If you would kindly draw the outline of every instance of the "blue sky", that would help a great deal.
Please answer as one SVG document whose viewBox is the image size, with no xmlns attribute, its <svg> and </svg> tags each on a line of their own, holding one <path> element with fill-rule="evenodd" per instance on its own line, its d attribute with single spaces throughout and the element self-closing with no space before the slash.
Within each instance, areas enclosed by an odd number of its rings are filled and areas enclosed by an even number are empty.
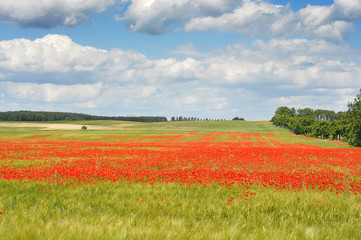
<svg viewBox="0 0 361 240">
<path fill-rule="evenodd" d="M 46 1 L 0 0 L 0 111 L 29 110 L 78 112 L 98 115 L 119 116 L 140 115 L 181 116 L 205 118 L 231 119 L 236 116 L 243 117 L 248 120 L 269 120 L 279 106 L 302 108 L 308 107 L 343 111 L 347 110 L 347 103 L 353 101 L 361 86 L 361 0 L 266 1 L 238 0 L 54 0 Z"/>
</svg>

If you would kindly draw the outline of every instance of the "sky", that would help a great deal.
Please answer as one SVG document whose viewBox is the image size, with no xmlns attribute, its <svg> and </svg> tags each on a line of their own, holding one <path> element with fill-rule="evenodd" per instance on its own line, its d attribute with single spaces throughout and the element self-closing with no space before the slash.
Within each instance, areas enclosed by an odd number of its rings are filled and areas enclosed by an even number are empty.
<svg viewBox="0 0 361 240">
<path fill-rule="evenodd" d="M 220 119 L 231 119 L 237 116 L 250 120 L 270 120 L 279 106 L 346 111 L 348 103 L 353 101 L 361 87 L 361 0 L 201 0 L 0 0 L 0 111 L 15 111 L 20 110 L 72 112 L 108 116 L 164 116 L 168 118 L 175 116 Z"/>
</svg>

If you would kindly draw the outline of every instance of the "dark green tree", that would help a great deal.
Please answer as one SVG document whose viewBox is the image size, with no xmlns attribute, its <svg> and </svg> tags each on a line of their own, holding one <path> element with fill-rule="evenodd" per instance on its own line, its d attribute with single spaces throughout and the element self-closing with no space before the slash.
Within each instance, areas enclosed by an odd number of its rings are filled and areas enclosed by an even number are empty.
<svg viewBox="0 0 361 240">
<path fill-rule="evenodd" d="M 239 120 L 244 121 L 246 119 L 242 118 L 241 118 L 237 116 L 238 117 L 235 117 L 231 120 Z"/>
<path fill-rule="evenodd" d="M 355 98 L 353 103 L 349 103 L 348 106 L 347 118 L 350 124 L 350 129 L 348 135 L 348 142 L 349 144 L 354 146 L 361 147 L 361 90 L 360 88 L 360 92 Z"/>
<path fill-rule="evenodd" d="M 281 106 L 283 107 L 280 107 L 276 110 L 275 115 L 283 115 L 292 116 L 290 117 L 294 116 L 295 112 L 295 110 L 296 109 L 292 108 L 291 109 L 285 106 Z"/>
<path fill-rule="evenodd" d="M 313 110 L 310 108 L 306 108 L 302 109 L 298 109 L 297 111 L 297 115 L 300 117 L 303 117 L 314 116 L 314 110 Z"/>
</svg>

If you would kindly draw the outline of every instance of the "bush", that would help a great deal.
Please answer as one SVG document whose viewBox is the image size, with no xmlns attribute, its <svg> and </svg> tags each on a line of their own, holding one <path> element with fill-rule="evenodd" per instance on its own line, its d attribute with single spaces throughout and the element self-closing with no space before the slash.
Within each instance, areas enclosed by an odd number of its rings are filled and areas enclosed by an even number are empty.
<svg viewBox="0 0 361 240">
<path fill-rule="evenodd" d="M 81 129 L 82 130 L 87 130 L 87 127 L 86 126 L 82 126 Z"/>
<path fill-rule="evenodd" d="M 245 121 L 245 119 L 243 118 L 236 117 L 231 120 L 238 120 Z"/>
</svg>

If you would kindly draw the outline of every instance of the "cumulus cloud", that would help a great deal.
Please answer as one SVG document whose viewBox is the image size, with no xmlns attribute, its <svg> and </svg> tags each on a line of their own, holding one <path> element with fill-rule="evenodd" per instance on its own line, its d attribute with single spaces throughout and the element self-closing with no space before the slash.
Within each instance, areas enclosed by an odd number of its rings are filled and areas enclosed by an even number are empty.
<svg viewBox="0 0 361 240">
<path fill-rule="evenodd" d="M 128 27 L 131 31 L 140 32 L 151 34 L 161 34 L 171 30 L 200 31 L 215 30 L 225 32 L 238 33 L 247 35 L 267 37 L 290 37 L 288 36 L 320 38 L 337 41 L 341 41 L 347 38 L 354 30 L 353 23 L 361 19 L 361 0 L 338 0 L 330 6 L 306 5 L 308 6 L 296 12 L 291 9 L 289 4 L 288 6 L 273 4 L 268 1 L 262 1 L 244 0 L 240 1 L 230 0 L 215 0 L 211 1 L 197 0 L 178 0 L 174 1 L 160 0 L 132 0 L 122 17 L 116 18 L 119 20 L 124 20 Z"/>
<path fill-rule="evenodd" d="M 174 58 L 160 59 L 151 61 L 144 55 L 136 51 L 130 50 L 126 51 L 119 49 L 104 50 L 86 46 L 82 46 L 72 41 L 69 37 L 62 35 L 48 35 L 44 37 L 33 41 L 25 39 L 16 39 L 8 41 L 0 41 L 0 56 L 3 56 L 0 62 L 0 68 L 4 72 L 15 72 L 19 75 L 20 73 L 33 74 L 37 75 L 42 74 L 62 74 L 67 79 L 73 75 L 75 81 L 93 82 L 100 78 L 103 80 L 125 82 L 140 79 L 152 82 L 156 81 L 183 80 L 199 78 L 203 74 L 202 63 L 193 58 L 188 58 L 180 61 Z M 79 76 L 87 76 L 83 79 L 78 79 Z"/>
<path fill-rule="evenodd" d="M 59 25 L 74 26 L 88 21 L 94 13 L 104 12 L 108 7 L 113 6 L 117 0 L 50 0 L 52 1 L 44 0 L 10 0 L 12 1 L 4 0 L 0 0 L 0 22 L 10 24 L 18 25 L 22 27 L 51 28 Z"/>
<path fill-rule="evenodd" d="M 338 15 L 337 17 L 348 20 L 348 21 L 359 20 L 361 19 L 361 0 L 334 0 L 335 3 L 334 6 Z"/>
<path fill-rule="evenodd" d="M 116 108 L 119 112 L 113 115 L 134 113 L 134 109 L 140 110 L 140 114 L 161 115 L 170 114 L 175 115 L 207 117 L 213 116 L 198 116 L 205 111 L 214 114 L 221 112 L 240 116 L 237 112 L 248 111 L 248 114 L 241 114 L 257 119 L 256 113 L 263 113 L 265 118 L 271 116 L 280 104 L 293 104 L 301 107 L 320 105 L 324 104 L 339 109 L 347 106 L 346 100 L 355 95 L 361 83 L 361 52 L 346 44 L 338 44 L 321 40 L 293 39 L 256 40 L 250 44 L 239 43 L 227 46 L 216 52 L 210 52 L 179 59 L 175 57 L 160 59 L 148 59 L 146 55 L 135 51 L 126 51 L 119 49 L 105 50 L 79 45 L 66 36 L 60 35 L 49 35 L 33 41 L 25 39 L 16 39 L 8 41 L 0 41 L 0 73 L 0 94 L 1 110 L 10 106 L 26 110 L 29 103 L 41 110 L 43 105 L 50 109 L 52 105 L 55 109 L 67 111 L 72 106 L 82 112 L 86 109 L 103 111 L 110 115 Z M 176 48 L 185 52 L 195 48 L 190 45 Z M 102 112 L 86 112 L 98 114 Z"/>
<path fill-rule="evenodd" d="M 103 79 L 117 79 L 121 81 L 126 79 L 120 76 L 123 72 L 123 70 L 128 69 L 129 65 L 136 65 L 140 67 L 147 64 L 148 60 L 144 55 L 132 50 L 126 51 L 118 49 L 113 49 L 109 51 L 87 46 L 82 46 L 73 42 L 69 37 L 62 35 L 48 35 L 33 41 L 26 39 L 16 39 L 8 41 L 0 41 L 0 56 L 3 56 L 0 62 L 0 69 L 7 72 L 43 74 L 52 73 L 79 76 L 79 74 L 89 77 L 84 73 L 98 73 L 85 81 L 93 81 L 100 77 Z"/>
<path fill-rule="evenodd" d="M 85 76 L 84 79 L 73 79 L 85 83 L 93 83 L 100 80 L 108 82 L 133 83 L 140 80 L 143 85 L 162 84 L 169 84 L 177 82 L 200 81 L 216 84 L 243 84 L 264 82 L 281 83 L 283 87 L 292 86 L 297 87 L 317 84 L 322 85 L 326 83 L 339 87 L 360 80 L 357 76 L 361 73 L 360 65 L 354 63 L 361 60 L 360 51 L 353 48 L 346 44 L 336 44 L 321 40 L 292 39 L 288 40 L 272 40 L 268 41 L 256 40 L 250 45 L 234 44 L 225 48 L 217 54 L 205 54 L 201 57 L 188 57 L 183 60 L 172 58 L 150 60 L 143 54 L 131 50 L 125 51 L 120 49 L 104 50 L 92 47 L 79 45 L 66 36 L 60 35 L 48 35 L 42 38 L 32 41 L 25 39 L 16 39 L 8 41 L 0 41 L 0 55 L 3 59 L 0 63 L 3 79 L 22 74 L 30 76 L 34 74 L 33 81 L 40 81 L 36 76 L 44 75 L 61 76 L 67 75 L 77 77 Z M 52 83 L 50 78 L 47 83 Z M 71 80 L 66 84 L 72 84 Z"/>
<path fill-rule="evenodd" d="M 40 0 L 15 0 L 11 1 L 0 0 L 0 22 L 24 27 L 51 28 L 61 25 L 70 26 L 75 26 L 89 21 L 93 15 L 111 9 L 120 9 L 116 6 L 122 6 L 124 10 L 114 16 L 116 21 L 124 21 L 131 31 L 152 34 L 162 34 L 170 30 L 199 31 L 213 30 L 265 37 L 286 37 L 290 36 L 319 38 L 340 41 L 346 39 L 354 30 L 354 22 L 361 19 L 361 0 L 335 0 L 333 5 L 328 6 L 308 5 L 296 12 L 290 9 L 290 5 L 280 5 L 261 0 L 134 0 L 54 0 L 50 1 Z"/>
<path fill-rule="evenodd" d="M 151 34 L 160 34 L 167 30 L 167 26 L 174 24 L 181 24 L 191 17 L 196 16 L 218 16 L 232 9 L 236 6 L 238 1 L 234 0 L 171 0 L 173 1 L 165 0 L 131 0 L 129 5 L 122 18 L 117 18 L 125 21 L 131 31 L 148 33 Z"/>
<path fill-rule="evenodd" d="M 0 22 L 24 27 L 51 28 L 61 25 L 74 26 L 88 22 L 92 16 L 110 9 L 116 10 L 123 9 L 113 17 L 118 21 L 124 21 L 131 31 L 152 34 L 162 34 L 168 31 L 201 31 L 214 30 L 255 36 L 270 37 L 306 37 L 327 39 L 337 41 L 341 41 L 347 38 L 354 30 L 354 22 L 361 19 L 361 0 L 335 0 L 333 5 L 327 6 L 309 5 L 298 11 L 293 11 L 289 5 L 283 5 L 273 4 L 269 1 L 259 0 L 136 0 L 57 0 L 48 1 L 42 0 L 15 0 L 11 1 L 0 0 Z"/>
<path fill-rule="evenodd" d="M 361 19 L 361 15 L 352 17 L 349 16 L 346 11 L 345 5 L 337 3 L 330 6 L 315 6 L 309 5 L 305 8 L 296 13 L 295 12 L 297 21 L 295 27 L 292 31 L 296 34 L 303 34 L 304 36 L 308 36 L 322 38 L 332 40 L 341 41 L 349 37 L 349 36 L 354 30 L 353 21 Z M 357 0 L 361 5 L 361 1 Z"/>
<path fill-rule="evenodd" d="M 239 6 L 231 12 L 215 17 L 206 16 L 204 17 L 194 17 L 183 27 L 187 31 L 203 31 L 211 29 L 215 29 L 219 31 L 232 32 L 256 36 L 280 37 L 301 36 L 319 38 L 341 41 L 348 37 L 354 31 L 353 22 L 361 18 L 358 7 L 351 12 L 348 6 L 340 1 L 330 6 L 315 6 L 309 5 L 305 8 L 301 9 L 297 12 L 292 11 L 289 6 L 276 5 L 261 1 L 254 1 L 246 0 Z M 361 4 L 361 1 L 355 0 L 358 4 Z"/>
<path fill-rule="evenodd" d="M 197 16 L 191 19 L 185 26 L 185 31 L 205 31 L 211 29 L 215 29 L 220 31 L 231 32 L 246 33 L 254 35 L 259 35 L 262 33 L 274 34 L 272 32 L 271 24 L 277 21 L 280 23 L 283 17 L 288 17 L 291 12 L 287 6 L 270 4 L 265 2 L 257 1 L 256 2 L 250 1 L 243 1 L 243 3 L 231 11 L 218 16 Z M 282 27 L 278 30 L 284 30 Z"/>
</svg>

